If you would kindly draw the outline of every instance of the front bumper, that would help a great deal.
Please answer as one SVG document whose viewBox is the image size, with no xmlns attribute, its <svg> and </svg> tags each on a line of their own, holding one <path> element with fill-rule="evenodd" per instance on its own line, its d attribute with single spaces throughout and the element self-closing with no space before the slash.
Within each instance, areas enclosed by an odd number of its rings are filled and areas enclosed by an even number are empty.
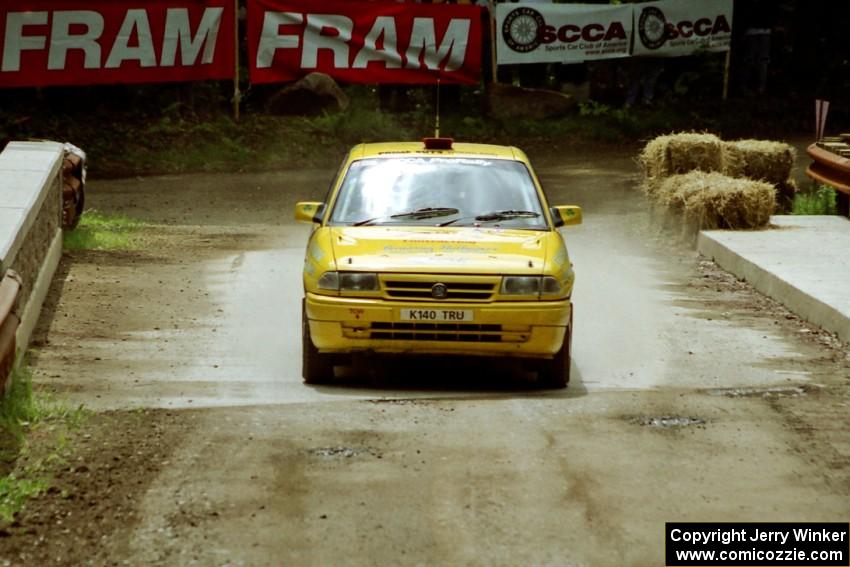
<svg viewBox="0 0 850 567">
<path fill-rule="evenodd" d="M 314 346 L 322 353 L 353 353 L 358 352 L 474 355 L 543 358 L 553 356 L 562 346 L 567 328 L 570 323 L 572 306 L 570 300 L 475 303 L 442 302 L 438 303 L 397 302 L 378 299 L 335 297 L 306 293 L 305 309 Z M 433 323 L 401 321 L 401 310 L 405 308 L 458 310 L 473 311 L 473 320 L 468 323 Z"/>
</svg>

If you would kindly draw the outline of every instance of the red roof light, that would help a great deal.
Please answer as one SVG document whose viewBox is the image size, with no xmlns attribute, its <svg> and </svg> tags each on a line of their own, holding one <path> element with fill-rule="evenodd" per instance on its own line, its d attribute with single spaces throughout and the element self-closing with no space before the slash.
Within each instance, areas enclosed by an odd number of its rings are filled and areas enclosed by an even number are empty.
<svg viewBox="0 0 850 567">
<path fill-rule="evenodd" d="M 455 141 L 451 138 L 435 137 L 427 137 L 422 139 L 426 150 L 452 150 L 453 141 Z"/>
</svg>

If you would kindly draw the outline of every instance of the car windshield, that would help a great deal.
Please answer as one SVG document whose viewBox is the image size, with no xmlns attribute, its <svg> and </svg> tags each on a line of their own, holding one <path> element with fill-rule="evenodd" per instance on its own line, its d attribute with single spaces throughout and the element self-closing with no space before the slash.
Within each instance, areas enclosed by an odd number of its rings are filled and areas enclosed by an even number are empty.
<svg viewBox="0 0 850 567">
<path fill-rule="evenodd" d="M 502 226 L 516 228 L 547 229 L 546 222 L 536 188 L 526 166 L 519 161 L 494 159 L 431 157 L 393 158 L 362 159 L 351 164 L 339 192 L 330 221 L 333 225 L 371 225 L 380 224 L 409 225 Z"/>
</svg>

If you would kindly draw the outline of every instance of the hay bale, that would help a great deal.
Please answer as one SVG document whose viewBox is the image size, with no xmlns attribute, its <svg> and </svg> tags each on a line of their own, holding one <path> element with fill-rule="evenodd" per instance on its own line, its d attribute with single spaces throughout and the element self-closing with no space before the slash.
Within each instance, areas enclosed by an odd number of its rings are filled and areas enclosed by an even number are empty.
<svg viewBox="0 0 850 567">
<path fill-rule="evenodd" d="M 739 229 L 752 228 L 762 228 L 767 226 L 776 204 L 776 188 L 769 183 L 747 179 L 737 179 L 715 172 L 693 171 L 689 173 L 671 176 L 660 183 L 655 194 L 655 200 L 670 209 L 681 211 L 687 219 L 694 222 L 700 229 L 723 228 Z"/>
<path fill-rule="evenodd" d="M 789 179 L 796 157 L 796 151 L 794 147 L 784 143 L 771 141 L 747 139 L 724 143 L 723 154 L 724 165 L 723 172 L 732 177 L 744 177 L 756 180 L 764 180 L 780 188 Z"/>
<path fill-rule="evenodd" d="M 696 170 L 707 172 L 724 170 L 724 150 L 723 143 L 716 135 L 690 132 L 679 133 L 659 136 L 647 143 L 639 158 L 645 177 L 650 178 L 662 178 L 672 175 L 681 174 Z"/>
<path fill-rule="evenodd" d="M 659 191 L 664 178 L 658 177 L 645 177 L 640 186 L 642 191 L 647 197 L 651 199 L 655 199 Z"/>
<path fill-rule="evenodd" d="M 671 135 L 661 135 L 648 142 L 638 157 L 638 161 L 642 168 L 645 179 L 649 180 L 663 178 L 668 176 L 667 149 Z M 644 185 L 645 192 L 650 193 Z"/>
</svg>

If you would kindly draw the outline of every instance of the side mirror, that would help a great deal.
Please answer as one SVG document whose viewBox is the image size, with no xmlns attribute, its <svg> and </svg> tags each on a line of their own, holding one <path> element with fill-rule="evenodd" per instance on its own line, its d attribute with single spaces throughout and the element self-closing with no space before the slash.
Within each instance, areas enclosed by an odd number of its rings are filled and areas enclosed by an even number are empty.
<svg viewBox="0 0 850 567">
<path fill-rule="evenodd" d="M 550 208 L 551 213 L 556 227 L 559 227 L 567 225 L 577 225 L 582 223 L 582 211 L 580 206 L 555 206 Z"/>
<path fill-rule="evenodd" d="M 295 206 L 295 213 L 294 217 L 296 221 L 315 223 L 321 222 L 325 207 L 325 203 L 319 202 L 298 202 Z"/>
</svg>

